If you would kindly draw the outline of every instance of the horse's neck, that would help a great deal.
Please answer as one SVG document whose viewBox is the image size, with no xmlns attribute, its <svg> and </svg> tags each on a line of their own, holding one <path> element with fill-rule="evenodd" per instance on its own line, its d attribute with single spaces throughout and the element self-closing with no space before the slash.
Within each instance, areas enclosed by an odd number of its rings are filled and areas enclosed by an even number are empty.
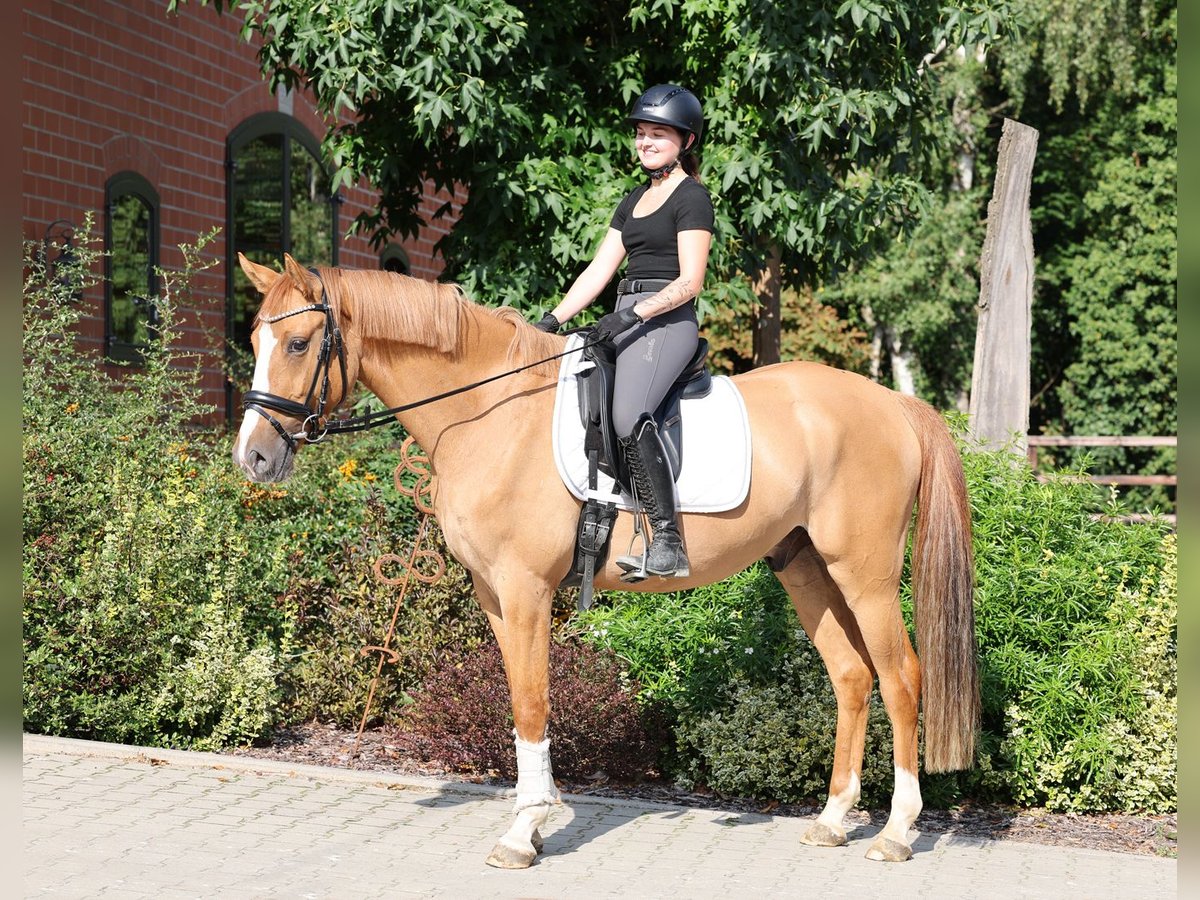
<svg viewBox="0 0 1200 900">
<path fill-rule="evenodd" d="M 400 345 L 364 347 L 359 380 L 389 408 L 409 404 L 475 383 L 514 368 L 506 358 L 512 327 L 472 311 L 465 343 L 455 355 L 426 348 Z M 435 463 L 463 455 L 453 451 L 464 440 L 475 446 L 480 440 L 480 429 L 485 427 L 499 439 L 506 436 L 519 440 L 518 432 L 529 425 L 526 405 L 506 403 L 507 399 L 547 382 L 519 374 L 401 413 L 400 422 Z M 480 447 L 467 447 L 467 457 L 481 451 Z"/>
</svg>

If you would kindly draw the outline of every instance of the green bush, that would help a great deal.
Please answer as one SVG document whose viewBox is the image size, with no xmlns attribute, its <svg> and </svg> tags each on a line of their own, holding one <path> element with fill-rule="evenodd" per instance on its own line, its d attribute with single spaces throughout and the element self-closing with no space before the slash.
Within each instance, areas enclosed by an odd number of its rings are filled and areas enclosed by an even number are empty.
<svg viewBox="0 0 1200 900">
<path fill-rule="evenodd" d="M 166 673 L 154 703 L 153 713 L 173 746 L 188 746 L 200 750 L 217 750 L 228 745 L 248 742 L 261 734 L 272 722 L 271 712 L 277 665 L 275 652 L 261 644 L 253 647 L 239 612 L 215 597 L 198 616 L 203 624 L 199 634 L 190 640 L 189 652 Z"/>
<path fill-rule="evenodd" d="M 753 679 L 740 672 L 717 694 L 717 701 L 708 711 L 683 711 L 674 734 L 679 761 L 675 778 L 686 787 L 700 782 L 724 794 L 792 802 L 815 801 L 826 794 L 834 749 L 836 706 L 832 688 L 816 650 L 808 642 L 795 642 L 769 680 Z M 892 777 L 890 726 L 877 691 L 872 694 L 862 775 L 864 804 L 879 804 L 887 801 Z"/>
<path fill-rule="evenodd" d="M 1176 807 L 1176 552 L 1174 535 L 1161 523 L 1129 524 L 1120 520 L 1122 511 L 1112 495 L 1077 480 L 1078 470 L 1043 485 L 1024 466 L 1011 467 L 1005 454 L 970 453 L 965 456 L 976 530 L 977 623 L 982 653 L 983 728 L 1000 741 L 994 764 L 1003 777 L 1007 799 L 1062 810 L 1170 811 Z"/>
<path fill-rule="evenodd" d="M 270 585 L 282 583 L 279 561 L 261 553 L 241 526 L 238 483 L 207 463 L 216 448 L 210 438 L 187 425 L 207 410 L 198 402 L 196 363 L 168 349 L 175 336 L 174 302 L 194 270 L 199 248 L 185 248 L 185 271 L 163 274 L 166 290 L 157 300 L 160 315 L 159 338 L 146 347 L 144 365 L 127 369 L 119 384 L 74 344 L 80 310 L 72 296 L 87 280 L 99 256 L 86 244 L 78 250 L 76 262 L 48 280 L 36 254 L 27 254 L 24 317 L 23 466 L 24 716 L 30 730 L 135 742 L 209 746 L 258 734 L 271 717 L 278 651 L 289 643 L 289 624 L 274 606 Z M 211 678 L 220 689 L 199 689 L 200 678 Z"/>
<path fill-rule="evenodd" d="M 372 568 L 378 559 L 387 554 L 407 559 L 417 536 L 420 518 L 409 498 L 398 493 L 393 482 L 404 434 L 398 427 L 388 427 L 338 439 L 300 452 L 292 478 L 285 485 L 252 487 L 245 525 L 262 545 L 285 547 L 288 577 L 277 598 L 295 629 L 292 651 L 282 660 L 280 720 L 294 722 L 316 718 L 346 726 L 360 724 L 372 680 L 380 673 L 370 711 L 372 723 L 395 723 L 412 690 L 439 666 L 448 652 L 474 648 L 492 636 L 485 616 L 476 601 L 468 573 L 451 558 L 435 520 L 431 520 L 421 548 L 439 554 L 446 565 L 444 576 L 432 585 L 412 583 L 403 604 L 396 608 L 401 587 L 380 582 Z M 379 670 L 377 653 L 363 655 L 361 649 L 383 643 L 394 613 L 396 617 L 390 649 L 398 655 Z M 404 573 L 398 562 L 384 567 L 383 575 L 393 580 Z M 402 482 L 411 489 L 416 477 L 406 471 Z M 422 559 L 418 570 L 430 574 L 433 564 Z"/>
<path fill-rule="evenodd" d="M 833 756 L 836 709 L 832 688 L 819 657 L 802 630 L 786 592 L 765 565 L 760 563 L 721 583 L 688 591 L 663 594 L 614 593 L 579 617 L 571 629 L 589 642 L 612 650 L 628 664 L 631 676 L 642 685 L 641 700 L 661 706 L 672 725 L 672 739 L 664 749 L 661 764 L 683 788 L 704 785 L 724 794 L 790 802 L 817 799 L 827 787 Z M 890 731 L 877 690 L 873 696 L 863 782 L 864 803 L 885 801 L 892 773 Z"/>
<path fill-rule="evenodd" d="M 925 778 L 926 803 L 950 804 L 965 796 L 1074 810 L 1168 811 L 1176 806 L 1175 544 L 1165 525 L 1123 523 L 1116 500 L 1070 474 L 1043 485 L 1007 451 L 964 454 L 974 519 L 977 572 L 976 614 L 980 647 L 983 711 L 979 764 L 973 772 Z M 643 697 L 666 703 L 676 737 L 664 765 L 679 781 L 764 799 L 799 800 L 823 793 L 831 770 L 836 708 L 823 665 L 797 623 L 785 593 L 761 564 L 719 585 L 661 596 L 616 593 L 578 618 L 573 627 L 584 639 L 617 652 L 643 687 Z M 872 702 L 863 780 L 864 802 L 883 802 L 891 788 L 891 730 L 876 691 Z M 907 571 L 901 601 L 911 623 Z"/>
<path fill-rule="evenodd" d="M 375 724 L 394 724 L 409 701 L 409 693 L 462 652 L 472 652 L 492 636 L 485 616 L 476 602 L 468 573 L 451 559 L 436 524 L 431 522 L 432 532 L 422 546 L 443 555 L 447 573 L 435 584 L 412 584 L 404 603 L 396 610 L 399 587 L 380 584 L 371 568 L 384 552 L 406 557 L 411 539 L 402 545 L 376 523 L 364 524 L 359 535 L 328 562 L 330 577 L 296 576 L 289 584 L 284 600 L 297 611 L 297 650 L 283 677 L 284 698 L 280 717 L 291 722 L 317 718 L 347 726 L 360 724 L 373 678 L 379 675 L 368 720 Z M 362 654 L 362 648 L 382 645 L 394 612 L 397 620 L 389 647 L 397 655 L 380 669 L 378 653 Z M 399 564 L 384 570 L 389 579 L 401 575 Z M 376 496 L 371 507 L 383 506 L 382 499 Z"/>
<path fill-rule="evenodd" d="M 612 592 L 567 625 L 567 631 L 596 645 L 615 651 L 629 666 L 631 677 L 640 683 L 642 700 L 658 702 L 677 710 L 707 711 L 734 677 L 740 674 L 761 681 L 772 677 L 800 631 L 799 623 L 782 587 L 762 563 L 719 583 L 690 591 L 655 594 Z"/>
</svg>

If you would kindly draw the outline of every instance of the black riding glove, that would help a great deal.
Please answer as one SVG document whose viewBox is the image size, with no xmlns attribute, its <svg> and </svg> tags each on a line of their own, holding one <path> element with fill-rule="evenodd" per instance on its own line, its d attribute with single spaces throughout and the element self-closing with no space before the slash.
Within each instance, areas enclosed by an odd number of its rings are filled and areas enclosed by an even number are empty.
<svg viewBox="0 0 1200 900">
<path fill-rule="evenodd" d="M 540 321 L 534 324 L 534 327 L 542 331 L 550 333 L 557 333 L 561 326 L 561 322 L 551 313 L 547 313 Z"/>
<path fill-rule="evenodd" d="M 632 305 L 621 310 L 610 313 L 599 319 L 593 330 L 593 340 L 600 342 L 611 341 L 620 334 L 644 321 L 634 310 Z"/>
</svg>

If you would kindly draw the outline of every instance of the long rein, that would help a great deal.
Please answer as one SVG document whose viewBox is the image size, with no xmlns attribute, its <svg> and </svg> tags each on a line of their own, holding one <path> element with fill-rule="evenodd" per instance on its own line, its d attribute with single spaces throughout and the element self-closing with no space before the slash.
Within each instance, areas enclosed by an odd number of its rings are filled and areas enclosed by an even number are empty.
<svg viewBox="0 0 1200 900">
<path fill-rule="evenodd" d="M 586 349 L 600 342 L 586 340 L 578 346 L 539 360 L 421 400 L 353 417 L 328 421 L 325 417 L 333 358 L 336 353 L 342 379 L 342 397 L 330 408 L 335 409 L 344 401 L 348 389 L 344 342 L 322 281 L 322 302 L 302 307 L 262 319 L 268 324 L 308 312 L 322 312 L 325 317 L 324 330 L 316 368 L 305 401 L 301 403 L 263 391 L 249 391 L 243 397 L 243 407 L 248 412 L 256 412 L 269 422 L 294 452 L 300 440 L 317 444 L 329 435 L 361 431 L 389 423 L 400 413 L 458 395 Z M 303 419 L 300 431 L 291 434 L 268 410 Z M 316 410 L 311 405 L 319 380 L 321 384 Z"/>
</svg>

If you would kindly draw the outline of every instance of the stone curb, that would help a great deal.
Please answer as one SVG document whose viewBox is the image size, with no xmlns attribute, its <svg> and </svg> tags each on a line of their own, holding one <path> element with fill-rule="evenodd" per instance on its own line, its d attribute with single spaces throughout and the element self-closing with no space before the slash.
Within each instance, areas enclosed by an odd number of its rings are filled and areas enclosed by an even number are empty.
<svg viewBox="0 0 1200 900">
<path fill-rule="evenodd" d="M 295 764 L 284 761 L 200 751 L 189 751 L 109 743 L 80 739 L 23 733 L 23 752 L 113 759 L 160 760 L 172 765 L 297 776 L 324 782 L 332 781 L 391 786 L 422 792 L 466 795 L 486 799 L 515 799 L 515 787 L 502 787 L 376 770 L 359 770 L 311 764 Z M 589 804 L 614 809 L 650 809 L 668 811 L 696 811 L 697 807 L 652 800 L 641 800 L 563 793 L 562 801 L 571 805 Z"/>
</svg>

